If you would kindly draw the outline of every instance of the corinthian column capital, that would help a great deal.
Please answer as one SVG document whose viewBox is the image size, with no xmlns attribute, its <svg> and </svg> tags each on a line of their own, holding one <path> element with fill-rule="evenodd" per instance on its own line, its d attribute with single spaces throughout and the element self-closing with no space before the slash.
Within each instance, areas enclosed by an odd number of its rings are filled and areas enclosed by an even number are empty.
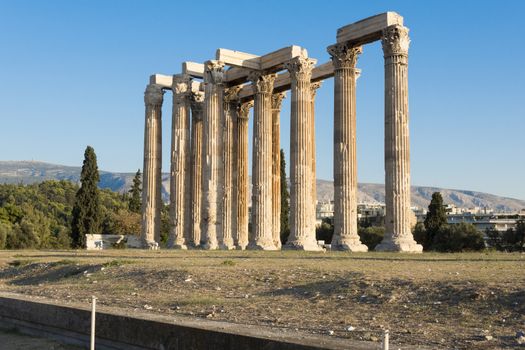
<svg viewBox="0 0 525 350">
<path fill-rule="evenodd" d="M 161 86 L 156 84 L 149 84 L 146 88 L 144 95 L 144 101 L 147 106 L 162 106 L 163 100 L 164 91 L 163 91 Z"/>
<path fill-rule="evenodd" d="M 290 73 L 292 79 L 298 81 L 306 81 L 310 82 L 312 73 L 316 60 L 303 57 L 299 56 L 294 58 L 287 62 L 284 66 Z"/>
<path fill-rule="evenodd" d="M 239 95 L 238 95 L 242 87 L 243 86 L 238 85 L 236 86 L 230 87 L 224 90 L 224 101 L 229 104 L 232 103 L 234 104 L 239 103 Z"/>
<path fill-rule="evenodd" d="M 397 25 L 393 25 L 384 29 L 382 35 L 382 44 L 384 55 L 384 57 L 397 56 L 408 56 L 408 52 L 410 41 L 408 33 L 409 29 L 405 27 Z"/>
<path fill-rule="evenodd" d="M 239 112 L 238 117 L 240 119 L 248 120 L 249 114 L 250 109 L 254 106 L 254 101 L 252 100 L 241 104 L 240 104 L 239 108 Z"/>
<path fill-rule="evenodd" d="M 272 93 L 273 91 L 274 82 L 278 74 L 266 74 L 263 72 L 255 71 L 251 71 L 248 76 L 248 80 L 251 81 L 254 87 L 255 93 Z"/>
<path fill-rule="evenodd" d="M 311 84 L 310 89 L 311 96 L 313 101 L 314 97 L 315 98 L 317 90 L 321 87 L 322 83 L 320 80 L 319 82 L 315 82 Z"/>
<path fill-rule="evenodd" d="M 214 60 L 209 60 L 204 63 L 204 82 L 214 84 L 222 84 L 224 76 L 224 68 L 225 64 L 223 62 Z"/>
<path fill-rule="evenodd" d="M 358 57 L 362 52 L 362 47 L 360 46 L 355 47 L 349 46 L 346 43 L 342 44 L 338 44 L 330 46 L 326 49 L 331 56 L 333 64 L 335 69 L 351 68 L 355 68 L 357 61 Z"/>
<path fill-rule="evenodd" d="M 189 76 L 184 74 L 179 74 L 173 76 L 172 90 L 173 94 L 174 103 L 181 103 L 188 99 L 190 95 L 191 91 L 191 80 Z"/>
<path fill-rule="evenodd" d="M 286 98 L 286 92 L 280 92 L 282 93 L 277 93 L 272 95 L 272 109 L 280 111 L 283 99 Z"/>
<path fill-rule="evenodd" d="M 204 108 L 204 92 L 200 91 L 196 91 L 198 92 L 192 92 L 190 98 L 190 104 L 192 112 L 192 117 L 197 120 L 202 120 L 202 115 Z"/>
</svg>

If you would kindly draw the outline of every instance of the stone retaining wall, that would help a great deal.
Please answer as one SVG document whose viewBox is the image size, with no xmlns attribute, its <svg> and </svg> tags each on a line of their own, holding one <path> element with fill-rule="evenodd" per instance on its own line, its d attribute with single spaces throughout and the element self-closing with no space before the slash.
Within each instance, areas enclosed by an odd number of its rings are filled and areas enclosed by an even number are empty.
<svg viewBox="0 0 525 350">
<path fill-rule="evenodd" d="M 208 349 L 220 350 L 257 349 L 273 350 L 282 349 L 306 350 L 323 349 L 377 349 L 378 343 L 353 342 L 348 340 L 310 336 L 297 333 L 286 333 L 273 331 L 268 328 L 203 320 L 176 320 L 172 317 L 141 314 L 139 318 L 113 312 L 97 312 L 96 321 L 97 350 L 110 349 L 126 349 L 130 350 L 149 349 L 201 350 Z M 26 300 L 20 295 L 0 296 L 0 328 L 9 329 L 14 328 L 23 333 L 42 336 L 55 339 L 65 343 L 85 346 L 89 344 L 90 310 L 59 305 L 43 301 Z"/>
</svg>

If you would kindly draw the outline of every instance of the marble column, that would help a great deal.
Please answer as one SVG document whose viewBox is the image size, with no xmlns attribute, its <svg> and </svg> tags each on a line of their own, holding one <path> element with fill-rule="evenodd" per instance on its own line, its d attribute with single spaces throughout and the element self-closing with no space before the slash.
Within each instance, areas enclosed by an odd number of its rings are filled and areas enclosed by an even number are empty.
<svg viewBox="0 0 525 350">
<path fill-rule="evenodd" d="M 317 200 L 316 177 L 316 149 L 315 126 L 315 98 L 317 90 L 321 87 L 322 82 L 318 81 L 320 82 L 311 83 L 310 89 L 311 93 L 311 105 L 310 120 L 311 134 L 310 132 L 311 140 L 310 142 L 311 146 L 311 150 L 310 150 L 312 178 L 311 193 L 312 212 L 311 217 L 312 222 L 311 224 L 315 232 L 316 228 L 316 210 Z"/>
<path fill-rule="evenodd" d="M 192 94 L 191 99 L 191 112 L 192 116 L 191 135 L 191 174 L 190 178 L 191 188 L 191 225 L 189 238 L 187 243 L 189 248 L 194 248 L 199 247 L 201 235 L 201 216 L 202 194 L 202 161 L 203 139 L 203 120 L 204 98 L 204 92 L 200 91 Z"/>
<path fill-rule="evenodd" d="M 236 171 L 237 175 L 236 180 L 236 215 L 237 229 L 234 233 L 234 242 L 237 249 L 245 249 L 248 243 L 248 227 L 249 221 L 248 198 L 249 187 L 248 164 L 249 155 L 248 144 L 249 139 L 248 128 L 248 121 L 250 108 L 253 108 L 254 101 L 251 101 L 240 104 L 237 116 L 236 130 L 234 143 L 236 150 Z"/>
<path fill-rule="evenodd" d="M 321 250 L 317 243 L 311 216 L 313 203 L 311 203 L 312 191 L 312 178 L 311 111 L 311 79 L 312 71 L 315 61 L 307 58 L 296 57 L 284 66 L 290 71 L 291 83 L 291 106 L 290 163 L 291 191 L 290 195 L 291 223 L 291 231 L 284 249 L 311 250 Z"/>
<path fill-rule="evenodd" d="M 344 250 L 356 252 L 367 252 L 367 246 L 361 243 L 358 233 L 357 213 L 358 191 L 356 145 L 356 82 L 359 72 L 356 66 L 357 60 L 362 51 L 361 47 L 352 47 L 341 43 L 328 48 L 334 67 L 334 205 L 334 233 L 331 245 L 331 250 Z"/>
<path fill-rule="evenodd" d="M 277 74 L 265 74 L 261 72 L 251 72 L 248 80 L 252 81 L 255 93 L 254 98 L 254 117 L 252 169 L 252 231 L 249 238 L 248 249 L 273 250 L 277 249 L 274 243 L 273 237 L 272 204 L 272 110 L 271 102 L 274 82 Z"/>
<path fill-rule="evenodd" d="M 281 168 L 280 145 L 280 113 L 283 100 L 287 94 L 284 92 L 272 94 L 272 204 L 273 238 L 275 246 L 279 249 L 281 248 L 281 244 L 280 233 L 281 229 L 280 225 L 281 207 Z"/>
<path fill-rule="evenodd" d="M 143 174 L 142 208 L 141 227 L 141 239 L 144 248 L 156 246 L 160 241 L 161 209 L 162 204 L 161 189 L 162 134 L 161 125 L 161 112 L 164 92 L 160 86 L 155 84 L 151 84 L 147 86 L 144 96 L 145 109 L 144 159 Z"/>
<path fill-rule="evenodd" d="M 237 118 L 237 114 L 239 101 L 238 94 L 242 86 L 234 86 L 224 90 L 224 103 L 223 142 L 224 176 L 224 187 L 222 219 L 222 239 L 219 240 L 219 248 L 226 250 L 234 249 L 233 230 L 236 225 L 236 216 L 232 216 L 234 201 L 233 173 L 234 163 L 234 122 Z"/>
<path fill-rule="evenodd" d="M 422 252 L 422 246 L 416 243 L 411 232 L 410 218 L 412 214 L 411 209 L 410 184 L 410 165 L 408 99 L 408 54 L 409 42 L 408 29 L 397 24 L 386 28 L 383 32 L 382 43 L 385 62 L 385 203 L 386 207 L 385 226 L 385 235 L 383 240 L 374 250 L 383 251 Z"/>
<path fill-rule="evenodd" d="M 222 127 L 221 123 L 223 120 L 223 85 L 224 63 L 213 60 L 205 62 L 204 82 L 205 86 L 204 132 L 203 155 L 202 159 L 203 163 L 202 169 L 203 175 L 203 193 L 201 217 L 202 222 L 201 235 L 201 247 L 204 249 L 218 249 L 218 239 L 222 237 L 222 202 L 224 181 L 223 177 L 224 173 L 222 147 Z"/>
<path fill-rule="evenodd" d="M 169 212 L 170 220 L 170 228 L 168 240 L 168 248 L 186 249 L 186 242 L 190 232 L 190 217 L 191 211 L 190 203 L 191 187 L 189 183 L 190 159 L 190 97 L 191 83 L 189 75 L 173 75 L 173 83 L 172 87 L 173 97 L 171 157 L 170 186 L 170 208 Z"/>
</svg>

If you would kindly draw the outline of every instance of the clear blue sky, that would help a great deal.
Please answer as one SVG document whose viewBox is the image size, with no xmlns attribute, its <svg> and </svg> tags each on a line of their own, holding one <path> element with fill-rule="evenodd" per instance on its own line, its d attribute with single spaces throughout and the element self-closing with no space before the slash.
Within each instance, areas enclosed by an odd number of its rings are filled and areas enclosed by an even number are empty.
<svg viewBox="0 0 525 350">
<path fill-rule="evenodd" d="M 329 59 L 325 48 L 334 42 L 337 28 L 380 12 L 395 11 L 404 16 L 412 38 L 409 62 L 412 175 L 412 184 L 481 191 L 525 199 L 525 102 L 525 28 L 524 23 L 525 1 L 299 1 L 106 1 L 14 1 L 0 0 L 0 160 L 38 160 L 67 165 L 81 165 L 86 144 L 96 149 L 100 169 L 131 172 L 142 166 L 144 110 L 143 91 L 151 73 L 173 74 L 180 72 L 181 62 L 188 60 L 201 62 L 214 57 L 215 50 L 220 47 L 261 54 L 294 44 L 307 48 L 311 56 L 323 63 Z M 376 43 L 365 47 L 358 64 L 362 71 L 357 94 L 359 182 L 383 183 L 383 60 L 380 45 Z M 316 101 L 317 173 L 319 178 L 332 180 L 333 85 L 331 79 L 323 84 Z M 171 95 L 167 93 L 164 114 L 164 139 L 163 170 L 169 170 Z M 282 116 L 282 143 L 286 153 L 289 148 L 289 100 L 285 100 Z"/>
</svg>

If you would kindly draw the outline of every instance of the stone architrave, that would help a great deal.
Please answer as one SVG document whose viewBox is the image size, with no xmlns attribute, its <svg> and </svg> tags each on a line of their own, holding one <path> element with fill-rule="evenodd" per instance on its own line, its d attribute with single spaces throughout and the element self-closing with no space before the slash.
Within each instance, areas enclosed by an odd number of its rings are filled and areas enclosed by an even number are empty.
<svg viewBox="0 0 525 350">
<path fill-rule="evenodd" d="M 241 250 L 245 249 L 248 244 L 248 227 L 249 221 L 248 198 L 249 187 L 248 164 L 249 155 L 248 144 L 249 139 L 248 128 L 249 111 L 254 105 L 254 101 L 250 101 L 241 104 L 238 109 L 235 138 L 234 144 L 236 149 L 236 171 L 237 175 L 236 180 L 236 215 L 237 229 L 234 233 L 234 242 L 237 249 Z"/>
<path fill-rule="evenodd" d="M 311 83 L 311 111 L 310 115 L 311 135 L 311 160 L 312 182 L 311 193 L 312 212 L 311 216 L 312 224 L 311 224 L 315 232 L 317 223 L 316 212 L 317 199 L 316 178 L 316 149 L 315 126 L 315 98 L 317 90 L 319 89 L 322 83 L 321 81 L 317 82 Z"/>
<path fill-rule="evenodd" d="M 272 95 L 272 209 L 273 231 L 273 238 L 275 246 L 279 249 L 281 248 L 281 244 L 280 233 L 281 229 L 280 225 L 281 205 L 281 168 L 280 145 L 280 113 L 282 104 L 282 100 L 286 97 L 286 92 L 282 92 Z"/>
<path fill-rule="evenodd" d="M 144 248 L 157 246 L 160 241 L 160 228 L 161 220 L 160 211 L 162 203 L 161 194 L 161 170 L 162 148 L 162 132 L 161 128 L 162 120 L 161 115 L 164 92 L 160 86 L 155 84 L 149 84 L 146 89 L 144 94 L 145 108 L 144 158 L 143 175 L 142 209 L 141 226 L 141 240 Z"/>
<path fill-rule="evenodd" d="M 311 250 L 321 250 L 317 243 L 311 217 L 312 213 L 312 172 L 311 117 L 311 76 L 315 60 L 302 57 L 296 57 L 284 66 L 290 71 L 291 83 L 291 125 L 290 146 L 291 206 L 291 231 L 284 249 Z"/>
<path fill-rule="evenodd" d="M 222 211 L 222 238 L 219 242 L 219 248 L 225 250 L 230 250 L 235 248 L 233 237 L 233 230 L 236 225 L 236 217 L 233 216 L 234 194 L 233 179 L 234 171 L 234 119 L 236 122 L 239 102 L 238 93 L 242 86 L 233 86 L 224 90 L 224 103 L 223 142 L 224 178 L 224 185 Z"/>
<path fill-rule="evenodd" d="M 411 232 L 411 224 L 410 169 L 408 91 L 408 50 L 410 41 L 407 28 L 399 25 L 394 25 L 386 28 L 383 32 L 382 41 L 385 63 L 385 203 L 386 207 L 385 226 L 385 235 L 383 240 L 374 250 L 382 251 L 422 252 L 422 246 L 416 243 Z"/>
<path fill-rule="evenodd" d="M 356 252 L 364 252 L 368 250 L 366 245 L 362 244 L 358 235 L 357 212 L 358 191 L 357 174 L 356 139 L 356 82 L 359 72 L 356 66 L 357 60 L 362 51 L 362 47 L 350 47 L 345 44 L 337 44 L 329 47 L 328 51 L 332 57 L 334 68 L 334 234 L 331 245 L 331 250 L 346 250 Z"/>
<path fill-rule="evenodd" d="M 221 123 L 223 120 L 223 83 L 224 65 L 222 62 L 212 60 L 205 62 L 204 82 L 205 86 L 204 135 L 202 167 L 203 175 L 203 195 L 201 217 L 202 222 L 201 233 L 201 247 L 204 249 L 218 249 L 218 240 L 222 238 L 222 202 L 224 181 L 223 177 L 224 173 L 222 147 L 222 127 Z"/>
<path fill-rule="evenodd" d="M 252 160 L 253 164 L 252 171 L 252 230 L 249 240 L 248 249 L 271 250 L 276 250 L 273 237 L 272 202 L 272 100 L 273 85 L 277 74 L 266 74 L 262 72 L 254 71 L 250 73 L 249 78 L 255 88 L 254 105 L 253 153 Z"/>
<path fill-rule="evenodd" d="M 201 217 L 202 195 L 202 168 L 203 134 L 203 120 L 204 98 L 204 92 L 199 91 L 192 94 L 191 99 L 191 112 L 192 116 L 191 137 L 191 174 L 190 178 L 191 188 L 191 224 L 190 233 L 188 241 L 188 247 L 195 248 L 200 245 L 201 231 Z"/>
<path fill-rule="evenodd" d="M 191 81 L 189 75 L 173 75 L 173 83 L 172 87 L 173 97 L 172 130 L 171 156 L 170 189 L 170 228 L 168 240 L 168 248 L 182 249 L 186 249 L 186 243 L 190 230 L 190 217 L 191 211 L 190 202 L 191 188 L 189 184 L 190 160 L 190 103 Z"/>
</svg>

